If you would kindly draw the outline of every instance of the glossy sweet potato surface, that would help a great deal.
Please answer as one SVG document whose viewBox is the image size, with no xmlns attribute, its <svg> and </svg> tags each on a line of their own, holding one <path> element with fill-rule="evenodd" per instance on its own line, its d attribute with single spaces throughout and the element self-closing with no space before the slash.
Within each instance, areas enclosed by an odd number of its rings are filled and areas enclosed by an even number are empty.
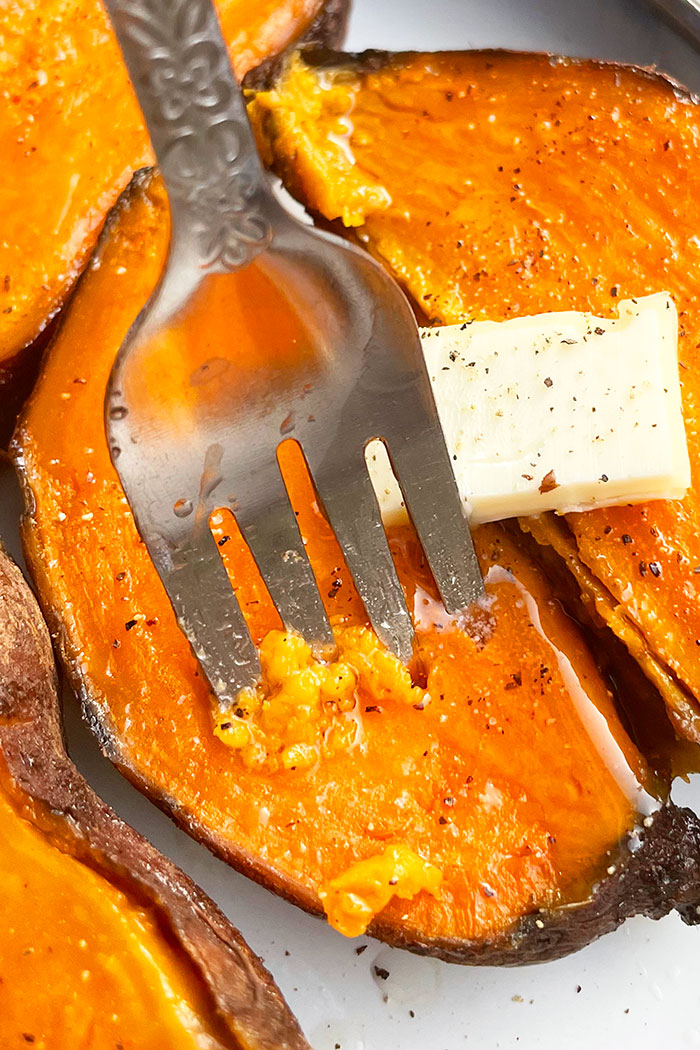
<svg viewBox="0 0 700 1050">
<path fill-rule="evenodd" d="M 4 99 L 0 112 L 0 155 L 3 167 L 0 230 L 0 434 L 4 415 L 12 413 L 7 389 L 20 382 L 29 362 L 24 348 L 30 346 L 60 308 L 91 252 L 106 214 L 137 168 L 152 162 L 149 140 L 101 0 L 29 0 L 11 4 L 3 13 L 0 29 L 0 81 Z M 219 0 L 218 8 L 236 71 L 240 77 L 302 36 L 324 43 L 340 42 L 347 0 Z"/>
<path fill-rule="evenodd" d="M 48 631 L 26 583 L 0 546 L 0 869 L 4 875 L 0 906 L 0 1044 L 7 1048 L 29 1043 L 54 1050 L 71 1050 L 79 1043 L 101 1050 L 150 1048 L 157 1045 L 194 1050 L 208 1035 L 213 1046 L 262 1050 L 300 1050 L 307 1045 L 273 981 L 237 931 L 189 879 L 106 806 L 89 788 L 66 754 L 62 740 L 55 672 Z"/>
<path fill-rule="evenodd" d="M 181 823 L 241 870 L 311 911 L 320 911 L 319 889 L 358 860 L 381 854 L 390 843 L 405 845 L 440 869 L 444 877 L 440 893 L 388 904 L 370 930 L 391 943 L 465 962 L 516 963 L 564 955 L 638 911 L 658 916 L 677 906 L 695 914 L 697 827 L 693 814 L 659 805 L 652 796 L 661 789 L 615 715 L 608 686 L 575 624 L 564 614 L 522 535 L 501 526 L 484 527 L 475 536 L 490 595 L 485 608 L 463 629 L 442 631 L 432 583 L 411 534 L 395 533 L 391 542 L 420 630 L 420 650 L 431 703 L 412 707 L 391 696 L 360 696 L 355 714 L 362 731 L 355 745 L 307 769 L 273 773 L 247 767 L 214 733 L 211 698 L 138 535 L 108 454 L 102 420 L 104 389 L 113 358 L 132 319 L 157 281 L 167 245 L 167 213 L 161 183 L 140 175 L 114 211 L 92 264 L 81 281 L 16 437 L 15 453 L 27 496 L 26 550 L 45 610 L 86 713 L 110 758 Z M 363 624 L 363 610 L 303 471 L 291 468 L 287 481 L 333 623 Z M 257 639 L 279 624 L 275 612 L 253 580 L 236 536 L 217 526 L 222 556 L 243 597 Z M 228 345 L 224 327 L 216 348 L 220 366 L 238 359 L 242 347 Z M 222 303 L 220 321 L 231 330 L 233 319 Z"/>
<path fill-rule="evenodd" d="M 683 501 L 662 501 L 568 516 L 565 527 L 553 520 L 537 525 L 538 538 L 566 545 L 587 600 L 630 648 L 662 693 L 677 732 L 700 741 L 700 449 L 698 406 L 700 395 L 700 175 L 696 160 L 700 113 L 696 100 L 660 76 L 631 68 L 539 56 L 488 52 L 432 55 L 323 56 L 290 62 L 272 91 L 258 94 L 252 109 L 267 156 L 295 193 L 324 218 L 339 221 L 395 274 L 430 321 L 448 323 L 471 318 L 496 320 L 548 310 L 579 309 L 614 315 L 617 300 L 666 289 L 673 295 L 680 317 L 679 355 L 685 424 L 693 471 L 693 487 Z"/>
</svg>

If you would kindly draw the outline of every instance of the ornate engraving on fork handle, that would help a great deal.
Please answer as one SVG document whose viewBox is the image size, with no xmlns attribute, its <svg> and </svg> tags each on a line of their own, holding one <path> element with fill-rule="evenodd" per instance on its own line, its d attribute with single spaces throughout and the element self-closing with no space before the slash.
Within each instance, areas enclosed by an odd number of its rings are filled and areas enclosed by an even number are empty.
<svg viewBox="0 0 700 1050">
<path fill-rule="evenodd" d="M 269 243 L 271 232 L 260 205 L 260 190 L 266 188 L 241 92 L 230 73 L 229 59 L 218 21 L 210 0 L 107 0 L 106 4 L 131 75 L 169 195 L 175 229 L 181 214 L 186 235 L 195 234 L 201 266 L 208 269 L 234 270 L 245 265 Z"/>
</svg>

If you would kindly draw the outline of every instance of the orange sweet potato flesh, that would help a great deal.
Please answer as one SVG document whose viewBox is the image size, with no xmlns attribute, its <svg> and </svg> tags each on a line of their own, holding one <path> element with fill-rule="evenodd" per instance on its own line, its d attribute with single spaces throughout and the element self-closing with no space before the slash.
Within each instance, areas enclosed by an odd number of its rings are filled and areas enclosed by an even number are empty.
<svg viewBox="0 0 700 1050">
<path fill-rule="evenodd" d="M 98 1050 L 145 1050 L 166 1046 L 171 1050 L 225 1050 L 308 1050 L 308 1046 L 274 982 L 238 932 L 188 878 L 105 805 L 87 785 L 65 752 L 61 729 L 56 676 L 48 631 L 26 582 L 0 546 L 0 874 L 3 890 L 0 899 L 0 1046 L 7 1049 L 29 1045 L 46 1050 L 75 1050 L 77 1046 Z"/>
<path fill-rule="evenodd" d="M 61 306 L 90 254 L 106 215 L 135 170 L 153 161 L 147 134 L 101 0 L 27 0 L 5 9 L 0 30 L 0 78 L 4 99 L 0 114 L 0 151 L 5 171 L 0 209 L 0 391 L 18 381 L 17 374 L 26 358 L 21 351 L 32 343 Z M 237 74 L 241 77 L 269 56 L 275 56 L 314 25 L 313 37 L 338 42 L 347 0 L 219 0 L 217 6 Z M 4 394 L 0 422 L 9 405 Z"/>
<path fill-rule="evenodd" d="M 648 818 L 642 849 L 629 853 L 625 844 L 658 786 L 619 722 L 608 687 L 577 627 L 564 613 L 522 534 L 499 525 L 480 528 L 475 539 L 487 581 L 488 603 L 463 630 L 434 627 L 434 589 L 411 532 L 397 531 L 392 538 L 399 569 L 419 625 L 420 653 L 432 702 L 420 710 L 390 697 L 363 696 L 356 712 L 362 726 L 361 743 L 321 760 L 311 769 L 271 773 L 249 768 L 213 732 L 211 697 L 139 536 L 106 448 L 102 410 L 106 382 L 117 348 L 159 276 L 168 242 L 167 208 L 160 180 L 145 175 L 136 179 L 107 224 L 94 263 L 81 280 L 16 435 L 15 454 L 27 495 L 26 553 L 69 673 L 109 757 L 190 831 L 243 871 L 311 911 L 319 911 L 319 888 L 360 860 L 382 854 L 391 843 L 407 847 L 443 872 L 442 891 L 388 904 L 370 929 L 390 942 L 464 961 L 516 962 L 562 954 L 611 928 L 636 910 L 658 915 L 697 895 L 697 888 L 676 878 L 695 849 L 696 827 L 671 806 Z M 299 457 L 290 456 L 285 466 L 288 485 L 330 615 L 336 624 L 365 624 L 364 613 Z M 258 640 L 279 622 L 234 533 L 220 548 Z M 237 351 L 222 334 L 216 353 L 235 361 Z M 605 877 L 606 870 L 625 872 L 625 878 Z M 572 913 L 564 904 L 587 901 Z"/>
<path fill-rule="evenodd" d="M 614 315 L 616 300 L 667 289 L 673 296 L 680 316 L 680 379 L 693 482 L 686 499 L 612 508 L 525 523 L 541 542 L 554 544 L 575 569 L 586 600 L 629 647 L 663 695 L 677 733 L 700 742 L 700 346 L 700 175 L 696 155 L 700 118 L 697 101 L 660 76 L 635 69 L 520 54 L 450 53 L 436 56 L 407 55 L 327 56 L 321 67 L 293 60 L 273 91 L 259 94 L 252 107 L 264 147 L 295 193 L 327 219 L 342 221 L 399 279 L 433 322 L 448 323 L 471 318 L 496 320 L 550 310 L 585 310 Z"/>
</svg>

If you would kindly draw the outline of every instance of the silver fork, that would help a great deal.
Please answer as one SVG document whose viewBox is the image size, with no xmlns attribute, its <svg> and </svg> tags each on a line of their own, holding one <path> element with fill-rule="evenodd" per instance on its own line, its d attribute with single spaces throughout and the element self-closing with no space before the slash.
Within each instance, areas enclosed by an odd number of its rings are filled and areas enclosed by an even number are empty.
<svg viewBox="0 0 700 1050">
<path fill-rule="evenodd" d="M 333 636 L 278 465 L 277 446 L 289 436 L 300 442 L 326 516 L 334 530 L 376 635 L 405 662 L 411 658 L 414 632 L 365 463 L 365 446 L 374 438 L 383 439 L 447 611 L 457 613 L 482 594 L 482 581 L 439 422 L 412 312 L 401 290 L 365 252 L 293 219 L 274 195 L 260 162 L 211 0 L 105 0 L 143 112 L 169 197 L 172 221 L 170 251 L 161 282 L 131 328 L 112 369 L 106 396 L 106 429 L 111 454 L 142 537 L 163 582 L 178 619 L 222 707 L 228 708 L 242 688 L 253 686 L 261 672 L 257 654 L 209 526 L 213 510 L 231 508 L 285 626 L 326 652 L 334 646 Z M 266 320 L 282 310 L 295 337 L 278 343 Z M 267 340 L 265 360 L 250 360 L 250 337 Z"/>
</svg>

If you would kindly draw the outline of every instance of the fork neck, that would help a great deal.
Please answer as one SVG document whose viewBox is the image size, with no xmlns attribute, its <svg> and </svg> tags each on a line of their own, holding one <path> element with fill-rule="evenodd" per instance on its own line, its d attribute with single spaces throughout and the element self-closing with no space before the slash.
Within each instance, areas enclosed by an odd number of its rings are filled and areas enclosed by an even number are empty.
<svg viewBox="0 0 700 1050">
<path fill-rule="evenodd" d="M 246 112 L 244 99 L 233 72 L 217 16 L 210 0 L 105 0 L 149 133 L 169 197 L 173 228 L 173 249 L 201 269 L 223 272 L 243 266 L 268 245 L 271 235 L 268 215 L 272 199 Z"/>
</svg>

